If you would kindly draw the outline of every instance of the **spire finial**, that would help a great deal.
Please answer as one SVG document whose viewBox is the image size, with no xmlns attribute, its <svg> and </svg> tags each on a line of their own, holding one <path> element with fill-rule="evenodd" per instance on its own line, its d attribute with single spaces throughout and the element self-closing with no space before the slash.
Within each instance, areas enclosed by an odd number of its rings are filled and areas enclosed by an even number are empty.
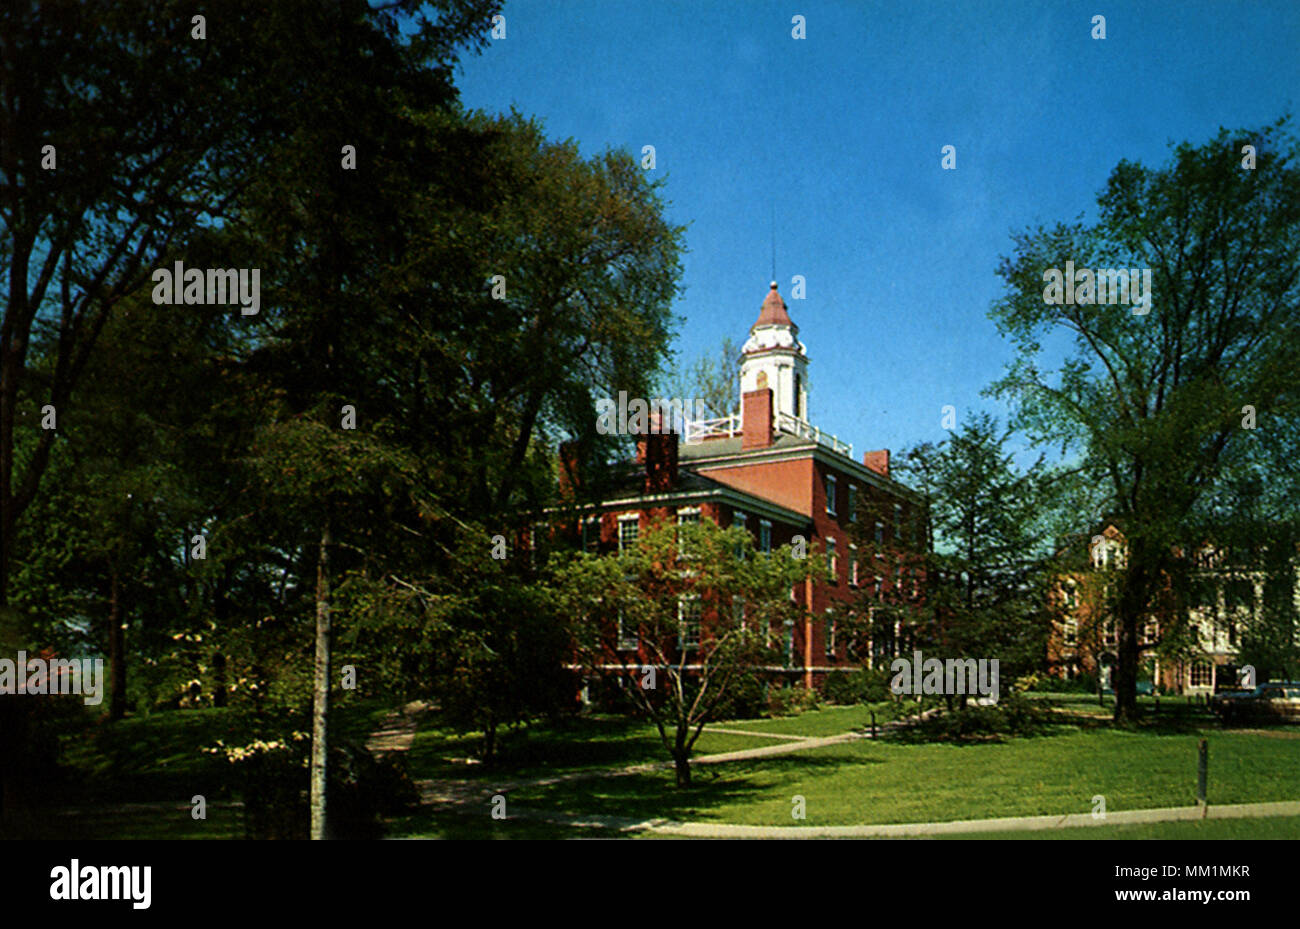
<svg viewBox="0 0 1300 929">
<path fill-rule="evenodd" d="M 775 266 L 775 211 L 774 200 L 771 204 L 771 249 L 772 271 L 771 277 L 774 283 L 776 279 Z"/>
</svg>

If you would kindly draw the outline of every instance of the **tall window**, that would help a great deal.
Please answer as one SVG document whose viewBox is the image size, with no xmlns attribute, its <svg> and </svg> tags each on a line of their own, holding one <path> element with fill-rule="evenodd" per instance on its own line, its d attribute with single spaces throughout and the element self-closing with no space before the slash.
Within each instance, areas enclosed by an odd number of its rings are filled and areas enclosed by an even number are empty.
<svg viewBox="0 0 1300 929">
<path fill-rule="evenodd" d="M 600 537 L 600 520 L 597 518 L 592 518 L 584 521 L 582 528 L 582 540 L 583 550 L 589 553 L 596 554 L 599 552 Z"/>
<path fill-rule="evenodd" d="M 700 639 L 701 609 L 701 602 L 698 596 L 690 595 L 681 598 L 678 602 L 679 636 L 679 645 L 684 648 L 693 648 L 698 647 Z"/>
<path fill-rule="evenodd" d="M 850 484 L 848 487 L 848 517 L 850 522 L 857 522 L 857 489 L 856 485 Z"/>
<path fill-rule="evenodd" d="M 827 608 L 825 612 L 826 619 L 824 641 L 825 655 L 829 658 L 833 658 L 836 653 L 836 625 L 834 615 L 831 608 Z"/>
<path fill-rule="evenodd" d="M 741 511 L 734 511 L 732 521 L 732 526 L 748 531 L 747 519 L 747 514 Z M 742 558 L 744 554 L 744 544 L 741 542 L 736 545 L 735 558 Z"/>
<path fill-rule="evenodd" d="M 700 521 L 700 512 L 699 508 L 683 508 L 678 510 L 677 517 L 677 523 L 679 527 L 686 525 L 698 525 Z M 680 530 L 678 533 L 678 540 L 679 550 L 683 557 L 689 557 L 689 545 L 683 542 Z"/>
<path fill-rule="evenodd" d="M 785 625 L 785 659 L 787 667 L 794 667 L 794 624 L 792 620 L 786 620 Z"/>
<path fill-rule="evenodd" d="M 903 509 L 901 505 L 896 503 L 893 508 L 894 516 L 894 539 L 902 539 Z"/>
<path fill-rule="evenodd" d="M 878 520 L 874 523 L 875 537 L 876 546 L 883 546 L 884 542 L 884 523 Z M 883 558 L 883 553 L 878 550 L 877 557 Z"/>
<path fill-rule="evenodd" d="M 828 474 L 825 478 L 826 508 L 826 512 L 830 515 L 836 515 L 836 489 L 837 482 L 835 476 Z"/>
<path fill-rule="evenodd" d="M 826 543 L 828 581 L 833 582 L 837 581 L 838 569 L 838 564 L 837 541 L 832 538 L 827 538 Z"/>
<path fill-rule="evenodd" d="M 732 596 L 732 612 L 733 620 L 738 628 L 743 628 L 744 622 L 744 601 L 742 597 L 736 596 Z"/>
<path fill-rule="evenodd" d="M 850 585 L 856 588 L 859 584 L 858 569 L 857 546 L 851 543 L 849 547 L 850 563 Z"/>
<path fill-rule="evenodd" d="M 618 641 L 617 648 L 621 650 L 632 650 L 637 648 L 639 643 L 637 632 L 634 624 L 626 615 L 624 610 L 620 605 L 617 615 L 617 637 Z"/>
<path fill-rule="evenodd" d="M 760 530 L 759 547 L 761 552 L 770 553 L 772 549 L 772 525 L 770 521 L 766 520 L 760 520 Z"/>
<path fill-rule="evenodd" d="M 635 547 L 638 537 L 639 515 L 631 515 L 618 518 L 618 538 L 619 552 L 621 553 Z"/>
</svg>

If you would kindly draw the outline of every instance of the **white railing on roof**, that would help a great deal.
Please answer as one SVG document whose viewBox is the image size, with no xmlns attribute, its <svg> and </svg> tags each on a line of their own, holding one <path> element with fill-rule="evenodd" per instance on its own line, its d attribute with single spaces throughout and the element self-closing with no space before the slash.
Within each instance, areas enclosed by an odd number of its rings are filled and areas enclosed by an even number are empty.
<svg viewBox="0 0 1300 929">
<path fill-rule="evenodd" d="M 741 421 L 739 413 L 733 413 L 726 417 L 708 420 L 686 420 L 683 434 L 685 443 L 699 442 L 706 438 L 723 436 L 733 437 L 741 433 Z"/>
<path fill-rule="evenodd" d="M 778 412 L 776 422 L 777 429 L 810 440 L 827 447 L 840 454 L 852 457 L 852 444 L 843 442 L 835 435 L 823 433 L 821 429 L 783 412 Z"/>
</svg>

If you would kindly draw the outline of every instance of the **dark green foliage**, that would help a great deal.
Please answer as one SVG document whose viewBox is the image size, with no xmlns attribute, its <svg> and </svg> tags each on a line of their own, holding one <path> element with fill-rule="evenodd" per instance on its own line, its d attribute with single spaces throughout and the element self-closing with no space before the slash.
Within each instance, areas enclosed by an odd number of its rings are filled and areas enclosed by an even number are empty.
<svg viewBox="0 0 1300 929">
<path fill-rule="evenodd" d="M 400 756 L 377 759 L 362 746 L 347 743 L 331 748 L 329 762 L 330 837 L 341 839 L 375 839 L 383 836 L 382 817 L 403 814 L 418 801 L 418 791 L 406 773 L 405 762 Z M 308 740 L 289 741 L 284 748 L 256 752 L 245 759 L 234 763 L 236 789 L 244 798 L 246 834 L 249 839 L 308 839 L 310 812 L 305 772 L 310 753 Z"/>
<path fill-rule="evenodd" d="M 890 699 L 892 695 L 889 689 L 890 673 L 884 669 L 869 669 L 863 668 L 851 672 L 831 674 L 827 676 L 824 692 L 827 698 L 835 704 L 848 705 L 859 703 L 874 703 Z"/>
<path fill-rule="evenodd" d="M 936 712 L 897 730 L 896 738 L 902 741 L 931 742 L 968 742 L 998 740 L 1005 736 L 1030 736 L 1044 732 L 1049 725 L 1050 715 L 1046 710 L 1018 694 L 1004 693 L 997 705 L 987 706 L 971 704 L 945 712 Z"/>
</svg>

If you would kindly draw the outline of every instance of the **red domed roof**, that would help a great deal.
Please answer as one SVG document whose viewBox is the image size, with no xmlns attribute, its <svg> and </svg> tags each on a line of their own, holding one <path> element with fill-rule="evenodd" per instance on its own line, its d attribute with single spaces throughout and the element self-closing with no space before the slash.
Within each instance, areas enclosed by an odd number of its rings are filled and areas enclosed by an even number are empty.
<svg viewBox="0 0 1300 929">
<path fill-rule="evenodd" d="M 770 289 L 762 305 L 760 314 L 755 326 L 779 325 L 790 326 L 794 325 L 788 314 L 786 304 L 778 292 L 778 283 L 774 281 L 770 284 Z"/>
</svg>

